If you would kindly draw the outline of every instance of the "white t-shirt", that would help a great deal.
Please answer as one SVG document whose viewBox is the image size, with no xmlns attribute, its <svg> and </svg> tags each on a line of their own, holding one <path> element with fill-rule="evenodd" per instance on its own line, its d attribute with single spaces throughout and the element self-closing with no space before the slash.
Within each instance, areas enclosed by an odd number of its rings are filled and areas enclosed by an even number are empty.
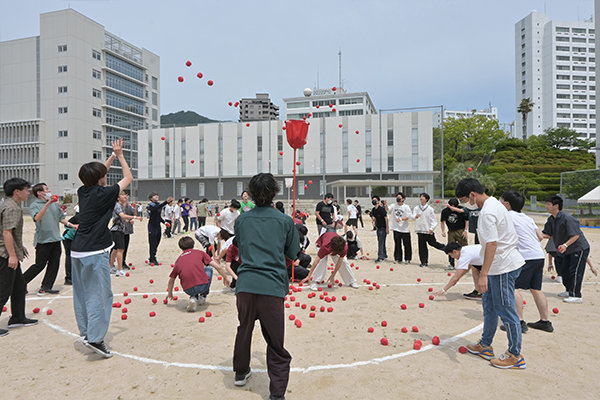
<svg viewBox="0 0 600 400">
<path fill-rule="evenodd" d="M 497 246 L 495 255 L 488 273 L 490 275 L 499 275 L 513 271 L 521 267 L 525 262 L 517 248 L 517 244 L 519 239 L 515 229 L 514 224 L 506 208 L 494 197 L 489 197 L 484 203 L 479 215 L 477 233 L 482 246 L 481 252 L 482 258 L 484 255 L 486 244 L 492 242 L 496 242 Z"/>
<path fill-rule="evenodd" d="M 355 206 L 351 204 L 347 206 L 347 210 L 349 214 L 349 219 L 356 219 L 357 217 L 357 210 Z"/>
<path fill-rule="evenodd" d="M 200 228 L 196 231 L 196 235 L 197 234 L 207 237 L 210 244 L 213 245 L 215 244 L 215 240 L 216 236 L 220 233 L 220 228 L 214 225 L 205 225 Z"/>
<path fill-rule="evenodd" d="M 240 214 L 238 210 L 231 212 L 229 208 L 225 208 L 227 209 L 222 210 L 217 218 L 221 223 L 221 227 L 227 230 L 231 233 L 234 233 L 234 227 L 235 221 Z"/>
<path fill-rule="evenodd" d="M 529 260 L 544 259 L 545 256 L 536 232 L 537 226 L 532 218 L 524 214 L 510 210 L 509 213 L 513 221 L 515 229 L 519 238 L 517 246 L 519 252 L 525 260 Z"/>
<path fill-rule="evenodd" d="M 172 210 L 173 208 L 169 205 L 168 204 L 164 207 L 163 212 L 163 218 L 170 221 L 172 217 Z"/>
<path fill-rule="evenodd" d="M 391 230 L 400 232 L 405 233 L 410 233 L 410 227 L 409 220 L 402 220 L 402 218 L 407 217 L 410 219 L 414 219 L 413 215 L 409 206 L 405 204 L 401 205 L 397 204 L 393 204 L 393 205 L 389 207 L 390 216 L 389 221 L 389 226 Z"/>
<path fill-rule="evenodd" d="M 469 265 L 480 266 L 483 264 L 482 246 L 479 244 L 474 245 L 470 245 L 462 247 L 460 257 L 457 262 L 456 269 L 460 269 L 465 270 L 469 269 Z"/>
<path fill-rule="evenodd" d="M 223 246 L 222 245 L 222 250 L 227 250 L 232 244 L 235 237 L 233 236 L 226 241 L 225 242 Z"/>
<path fill-rule="evenodd" d="M 179 205 L 175 205 L 172 210 L 174 215 L 175 220 L 176 219 L 179 219 L 181 216 L 181 207 Z"/>
</svg>

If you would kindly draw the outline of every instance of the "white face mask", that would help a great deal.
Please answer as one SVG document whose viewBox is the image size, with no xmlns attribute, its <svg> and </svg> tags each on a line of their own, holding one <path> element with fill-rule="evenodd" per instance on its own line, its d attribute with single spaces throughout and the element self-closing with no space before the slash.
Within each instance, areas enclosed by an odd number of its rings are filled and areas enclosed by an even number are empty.
<svg viewBox="0 0 600 400">
<path fill-rule="evenodd" d="M 52 193 L 50 192 L 48 192 L 44 194 L 45 201 L 46 200 L 50 200 L 52 197 Z"/>
</svg>

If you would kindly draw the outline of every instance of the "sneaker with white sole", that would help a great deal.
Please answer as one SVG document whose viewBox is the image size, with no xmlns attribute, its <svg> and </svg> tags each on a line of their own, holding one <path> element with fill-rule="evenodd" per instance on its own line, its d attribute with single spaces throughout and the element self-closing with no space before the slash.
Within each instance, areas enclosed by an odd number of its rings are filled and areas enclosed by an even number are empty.
<svg viewBox="0 0 600 400">
<path fill-rule="evenodd" d="M 526 369 L 526 364 L 523 355 L 516 356 L 511 353 L 507 351 L 499 356 L 498 358 L 490 360 L 491 365 L 497 368 L 506 369 Z"/>
<path fill-rule="evenodd" d="M 571 296 L 564 299 L 563 298 L 563 302 L 568 303 L 580 304 L 583 303 L 583 299 L 580 297 L 571 297 Z"/>
<path fill-rule="evenodd" d="M 239 386 L 244 386 L 247 382 L 248 379 L 251 375 L 251 369 L 249 368 L 247 372 L 243 373 L 240 373 L 236 372 L 235 375 L 234 385 Z"/>
<path fill-rule="evenodd" d="M 126 276 L 126 273 L 122 270 L 117 270 L 115 274 L 116 277 L 122 277 Z"/>
<path fill-rule="evenodd" d="M 562 297 L 565 298 L 569 297 L 569 292 L 565 291 L 563 292 L 561 292 L 557 294 L 558 297 Z"/>
<path fill-rule="evenodd" d="M 318 289 L 318 287 L 316 283 L 311 283 L 310 286 L 310 290 L 315 291 L 319 290 Z"/>
<path fill-rule="evenodd" d="M 9 331 L 5 329 L 1 329 L 0 327 L 0 337 L 5 336 L 9 334 Z"/>
<path fill-rule="evenodd" d="M 34 319 L 25 318 L 21 320 L 16 320 L 11 317 L 8 322 L 8 329 L 16 328 L 21 327 L 25 327 L 32 326 L 38 324 L 38 320 Z"/>
<path fill-rule="evenodd" d="M 187 312 L 194 312 L 197 310 L 198 302 L 196 298 L 192 296 L 189 300 L 186 309 Z"/>
<path fill-rule="evenodd" d="M 116 274 L 117 270 L 116 268 L 112 267 L 111 268 L 110 273 L 112 274 Z"/>
<path fill-rule="evenodd" d="M 199 305 L 203 305 L 206 301 L 206 297 L 202 295 L 198 295 L 196 299 L 197 299 L 198 306 Z"/>
<path fill-rule="evenodd" d="M 92 343 L 85 341 L 87 342 L 83 342 L 85 346 L 105 358 L 109 358 L 113 356 L 113 355 L 110 349 L 106 344 L 104 341 L 96 343 Z"/>
<path fill-rule="evenodd" d="M 493 348 L 490 346 L 484 346 L 479 342 L 475 344 L 472 344 L 466 346 L 466 347 L 469 353 L 480 356 L 481 357 L 487 360 L 491 360 L 495 357 L 494 355 Z"/>
<path fill-rule="evenodd" d="M 354 289 L 358 289 L 359 287 L 359 285 L 355 282 L 354 282 L 349 285 L 349 286 Z"/>
</svg>

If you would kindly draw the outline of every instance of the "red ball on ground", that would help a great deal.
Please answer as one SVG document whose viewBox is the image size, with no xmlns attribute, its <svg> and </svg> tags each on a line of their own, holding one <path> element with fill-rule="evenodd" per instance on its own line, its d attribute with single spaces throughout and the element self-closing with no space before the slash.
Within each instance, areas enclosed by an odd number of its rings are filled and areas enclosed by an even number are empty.
<svg viewBox="0 0 600 400">
<path fill-rule="evenodd" d="M 387 327 L 387 321 L 382 321 L 381 324 L 382 327 Z"/>
<path fill-rule="evenodd" d="M 129 298 L 127 299 L 125 299 L 124 302 L 126 304 L 130 304 L 132 300 Z"/>
<path fill-rule="evenodd" d="M 128 310 L 125 306 L 123 309 L 122 307 L 122 313 L 125 314 L 129 311 Z"/>
<path fill-rule="evenodd" d="M 164 298 L 166 299 L 163 299 L 163 304 L 168 304 L 168 299 Z"/>
<path fill-rule="evenodd" d="M 133 288 L 134 291 L 138 291 L 138 288 L 136 287 Z"/>
<path fill-rule="evenodd" d="M 422 345 L 420 341 L 415 341 L 413 345 L 414 350 L 420 350 Z"/>
<path fill-rule="evenodd" d="M 412 332 L 419 332 L 419 330 L 417 326 L 413 326 L 412 328 Z"/>
<path fill-rule="evenodd" d="M 208 80 L 207 82 L 208 86 L 213 86 L 214 82 L 212 80 Z"/>
<path fill-rule="evenodd" d="M 184 80 L 185 79 L 181 76 L 180 76 L 177 78 L 179 82 L 183 82 Z"/>
<path fill-rule="evenodd" d="M 313 312 L 312 311 L 309 315 L 310 318 L 315 318 L 315 313 Z"/>
<path fill-rule="evenodd" d="M 130 266 L 132 266 L 132 263 L 127 264 Z"/>
<path fill-rule="evenodd" d="M 449 271 L 447 275 L 450 276 L 452 275 Z"/>
<path fill-rule="evenodd" d="M 153 311 L 149 313 L 150 318 L 151 317 L 155 317 L 156 316 L 156 312 Z"/>
<path fill-rule="evenodd" d="M 123 292 L 123 296 L 126 297 L 128 296 L 128 292 Z"/>
<path fill-rule="evenodd" d="M 327 312 L 333 312 L 334 311 L 333 307 L 328 307 L 327 310 Z"/>
<path fill-rule="evenodd" d="M 440 340 L 438 336 L 434 336 L 432 339 L 432 344 L 436 345 L 436 346 L 440 344 Z"/>
<path fill-rule="evenodd" d="M 373 327 L 369 327 L 368 330 L 369 333 L 373 333 L 374 332 L 374 328 Z"/>
<path fill-rule="evenodd" d="M 199 317 L 198 323 L 199 321 L 199 323 L 203 323 L 205 322 L 205 318 L 203 317 Z"/>
<path fill-rule="evenodd" d="M 48 309 L 46 312 L 46 316 L 47 315 L 49 316 L 53 314 L 53 310 L 52 309 Z"/>
<path fill-rule="evenodd" d="M 406 304 L 402 304 L 401 307 L 402 310 L 406 310 L 407 308 Z"/>
<path fill-rule="evenodd" d="M 4 305 L 2 311 L 5 312 L 7 311 L 7 307 L 5 306 Z"/>
<path fill-rule="evenodd" d="M 433 292 L 433 288 L 431 286 L 429 289 L 428 287 L 428 292 Z"/>
<path fill-rule="evenodd" d="M 383 345 L 386 346 L 390 343 L 389 342 L 387 338 L 381 338 L 380 342 L 382 346 Z"/>
<path fill-rule="evenodd" d="M 297 328 L 298 326 L 298 328 L 302 327 L 302 322 L 299 320 L 295 320 L 295 322 L 294 322 Z"/>
<path fill-rule="evenodd" d="M 316 309 L 316 305 L 315 307 L 314 305 L 310 307 L 310 309 L 311 311 L 315 311 Z"/>
<path fill-rule="evenodd" d="M 319 312 L 324 312 L 325 311 L 325 307 L 323 306 L 321 306 L 319 310 L 321 311 Z"/>
<path fill-rule="evenodd" d="M 404 327 L 401 329 L 402 333 L 407 333 L 408 331 L 409 330 L 405 327 Z"/>
<path fill-rule="evenodd" d="M 131 276 L 130 275 L 128 271 L 125 275 L 127 277 Z"/>
<path fill-rule="evenodd" d="M 430 295 L 429 298 L 429 300 L 434 300 L 434 296 L 432 295 Z"/>
<path fill-rule="evenodd" d="M 156 304 L 158 302 L 157 298 L 154 298 L 151 300 L 153 304 Z"/>
<path fill-rule="evenodd" d="M 148 298 L 148 295 L 147 294 L 143 294 L 142 297 L 144 298 Z"/>
<path fill-rule="evenodd" d="M 347 300 L 347 297 L 346 296 L 342 296 L 342 300 L 345 301 Z"/>
<path fill-rule="evenodd" d="M 149 281 L 150 284 L 153 284 L 154 282 L 153 278 L 152 280 L 151 278 Z"/>
<path fill-rule="evenodd" d="M 291 307 L 289 303 L 285 303 L 285 308 L 290 308 Z"/>
<path fill-rule="evenodd" d="M 295 321 L 295 317 L 296 318 L 294 314 L 290 314 L 289 317 L 289 319 L 293 321 L 294 319 Z"/>
<path fill-rule="evenodd" d="M 211 317 L 212 315 L 213 314 L 209 311 L 206 311 L 205 314 L 206 317 Z"/>
<path fill-rule="evenodd" d="M 559 309 L 555 307 L 556 308 L 552 308 L 554 309 L 552 310 L 554 314 L 558 314 L 559 313 Z"/>
<path fill-rule="evenodd" d="M 421 282 L 421 278 L 417 278 L 417 282 Z"/>
<path fill-rule="evenodd" d="M 419 308 L 424 308 L 425 306 L 425 304 L 423 303 L 419 303 Z"/>
<path fill-rule="evenodd" d="M 121 320 L 127 320 L 128 317 L 127 314 L 122 314 L 121 316 Z"/>
<path fill-rule="evenodd" d="M 556 278 L 553 274 L 551 277 L 552 280 L 555 280 Z"/>
<path fill-rule="evenodd" d="M 458 349 L 459 352 L 463 354 L 466 354 L 467 352 L 467 348 L 464 346 L 460 346 Z"/>
<path fill-rule="evenodd" d="M 306 309 L 307 307 L 307 305 L 306 304 L 302 304 L 301 307 L 302 309 Z"/>
</svg>

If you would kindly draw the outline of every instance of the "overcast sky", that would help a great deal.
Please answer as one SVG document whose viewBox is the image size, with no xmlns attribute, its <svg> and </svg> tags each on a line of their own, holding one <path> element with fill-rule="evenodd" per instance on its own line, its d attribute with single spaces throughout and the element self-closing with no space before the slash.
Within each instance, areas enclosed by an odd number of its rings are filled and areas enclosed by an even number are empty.
<svg viewBox="0 0 600 400">
<path fill-rule="evenodd" d="M 218 120 L 237 120 L 237 109 L 228 106 L 226 102 L 254 96 L 256 92 L 268 92 L 275 103 L 282 107 L 282 98 L 300 96 L 305 87 L 315 87 L 319 70 L 321 88 L 338 85 L 338 49 L 342 51 L 342 83 L 346 91 L 368 91 L 377 109 L 444 104 L 449 109 L 460 110 L 487 107 L 490 102 L 499 109 L 501 123 L 515 120 L 514 67 L 514 24 L 533 10 L 547 13 L 551 19 L 567 21 L 589 19 L 593 13 L 593 0 L 319 0 L 213 0 L 179 1 L 157 0 L 105 0 L 85 1 L 43 0 L 32 1 L 0 0 L 0 41 L 39 35 L 39 14 L 71 7 L 103 25 L 106 30 L 159 55 L 161 59 L 161 114 L 188 109 Z M 204 80 L 194 78 L 198 70 L 204 74 Z M 176 82 L 179 74 L 186 78 L 183 84 Z M 184 66 L 187 59 L 193 62 L 191 69 Z M 211 88 L 205 84 L 208 78 L 215 82 Z"/>
</svg>

